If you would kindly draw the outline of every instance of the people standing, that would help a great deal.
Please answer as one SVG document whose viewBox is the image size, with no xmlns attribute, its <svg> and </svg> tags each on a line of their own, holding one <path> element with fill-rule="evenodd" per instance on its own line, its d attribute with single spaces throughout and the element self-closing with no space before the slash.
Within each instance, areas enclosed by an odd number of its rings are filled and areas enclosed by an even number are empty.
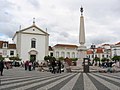
<svg viewBox="0 0 120 90">
<path fill-rule="evenodd" d="M 61 65 L 62 65 L 60 60 L 59 59 L 57 65 L 58 63 L 58 73 L 61 73 Z"/>
<path fill-rule="evenodd" d="M 54 73 L 56 72 L 55 67 L 56 65 L 55 60 L 52 60 L 51 64 L 52 68 L 52 73 L 56 74 Z"/>
<path fill-rule="evenodd" d="M 32 63 L 30 60 L 29 65 L 29 71 L 31 71 Z"/>
<path fill-rule="evenodd" d="M 3 76 L 3 75 L 4 63 L 2 59 L 0 62 L 0 68 L 1 76 Z"/>
<path fill-rule="evenodd" d="M 35 60 L 32 65 L 33 65 L 33 70 L 35 70 L 36 64 Z"/>
<path fill-rule="evenodd" d="M 24 67 L 25 65 L 25 70 L 27 70 L 29 65 L 29 63 L 30 62 L 26 61 Z"/>
</svg>

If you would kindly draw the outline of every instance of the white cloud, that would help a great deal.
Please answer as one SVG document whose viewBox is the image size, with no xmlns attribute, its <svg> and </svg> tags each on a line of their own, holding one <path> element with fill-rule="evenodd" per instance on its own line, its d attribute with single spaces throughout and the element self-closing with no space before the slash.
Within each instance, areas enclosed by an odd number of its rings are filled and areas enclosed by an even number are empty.
<svg viewBox="0 0 120 90">
<path fill-rule="evenodd" d="M 104 43 L 111 43 L 118 42 L 120 37 L 119 33 L 120 25 L 119 26 L 120 21 L 119 12 L 120 9 L 119 0 L 89 0 L 91 1 L 83 0 L 73 0 L 25 0 L 1 0 L 0 9 L 0 26 L 1 28 L 0 33 L 7 37 L 1 38 L 4 37 L 0 35 L 0 39 L 7 40 L 7 38 L 11 39 L 13 35 L 18 29 L 20 24 L 21 26 L 22 24 L 22 28 L 24 28 L 31 25 L 32 23 L 32 18 L 35 17 L 37 26 L 44 30 L 45 30 L 46 27 L 48 29 L 48 33 L 50 33 L 50 45 L 53 45 L 57 43 L 64 43 L 79 44 L 79 33 L 80 13 L 79 9 L 82 5 L 84 8 L 85 25 L 86 39 L 86 45 L 89 45 L 93 43 L 97 44 Z"/>
</svg>

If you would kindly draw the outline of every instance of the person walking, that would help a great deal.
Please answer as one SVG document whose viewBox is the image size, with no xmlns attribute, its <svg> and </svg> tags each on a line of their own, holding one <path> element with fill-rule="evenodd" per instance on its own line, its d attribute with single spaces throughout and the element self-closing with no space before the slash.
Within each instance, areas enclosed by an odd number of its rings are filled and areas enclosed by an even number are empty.
<svg viewBox="0 0 120 90">
<path fill-rule="evenodd" d="M 0 62 L 0 68 L 1 76 L 3 76 L 3 75 L 4 63 L 2 59 Z"/>
</svg>

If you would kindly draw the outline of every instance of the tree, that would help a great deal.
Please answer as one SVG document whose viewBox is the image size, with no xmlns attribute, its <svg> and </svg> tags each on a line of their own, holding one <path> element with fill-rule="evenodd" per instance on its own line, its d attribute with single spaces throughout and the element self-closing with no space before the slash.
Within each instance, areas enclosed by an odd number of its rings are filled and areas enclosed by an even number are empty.
<svg viewBox="0 0 120 90">
<path fill-rule="evenodd" d="M 49 59 L 49 55 L 47 56 L 45 56 L 44 59 L 46 61 L 50 60 Z"/>
<path fill-rule="evenodd" d="M 5 59 L 1 56 L 3 55 L 0 55 L 0 60 L 4 60 Z"/>
<path fill-rule="evenodd" d="M 98 60 L 99 62 L 99 66 L 100 64 L 100 58 L 96 57 L 94 58 L 95 64 L 96 67 L 97 65 Z"/>
<path fill-rule="evenodd" d="M 64 57 L 59 57 L 58 59 L 60 60 L 64 60 Z"/>
<path fill-rule="evenodd" d="M 71 58 L 71 60 L 76 62 L 78 59 L 79 58 Z"/>
<path fill-rule="evenodd" d="M 17 61 L 22 60 L 18 57 L 9 57 L 10 60 L 19 60 Z"/>
<path fill-rule="evenodd" d="M 78 58 L 70 58 L 70 59 L 72 62 L 75 67 L 76 65 L 76 60 L 77 62 Z"/>
<path fill-rule="evenodd" d="M 115 56 L 111 59 L 116 62 L 116 61 L 120 61 L 120 56 Z"/>
<path fill-rule="evenodd" d="M 50 55 L 46 56 L 45 55 L 44 60 L 47 61 L 49 60 L 51 63 L 51 60 L 55 60 L 56 62 L 56 58 L 52 56 L 48 56 Z"/>
<path fill-rule="evenodd" d="M 101 62 L 103 62 L 107 61 L 107 58 L 103 58 L 102 57 Z"/>
</svg>

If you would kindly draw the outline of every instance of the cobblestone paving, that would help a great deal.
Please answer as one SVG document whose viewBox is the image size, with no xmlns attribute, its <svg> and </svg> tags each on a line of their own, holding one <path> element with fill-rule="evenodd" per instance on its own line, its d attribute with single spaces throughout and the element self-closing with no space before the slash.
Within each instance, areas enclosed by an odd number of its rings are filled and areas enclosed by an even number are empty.
<svg viewBox="0 0 120 90">
<path fill-rule="evenodd" d="M 120 73 L 69 73 L 53 74 L 49 72 L 40 72 L 36 70 L 37 71 L 26 71 L 22 68 L 12 68 L 14 69 L 4 70 L 4 76 L 0 76 L 1 83 L 0 86 L 0 90 L 120 90 Z"/>
</svg>

